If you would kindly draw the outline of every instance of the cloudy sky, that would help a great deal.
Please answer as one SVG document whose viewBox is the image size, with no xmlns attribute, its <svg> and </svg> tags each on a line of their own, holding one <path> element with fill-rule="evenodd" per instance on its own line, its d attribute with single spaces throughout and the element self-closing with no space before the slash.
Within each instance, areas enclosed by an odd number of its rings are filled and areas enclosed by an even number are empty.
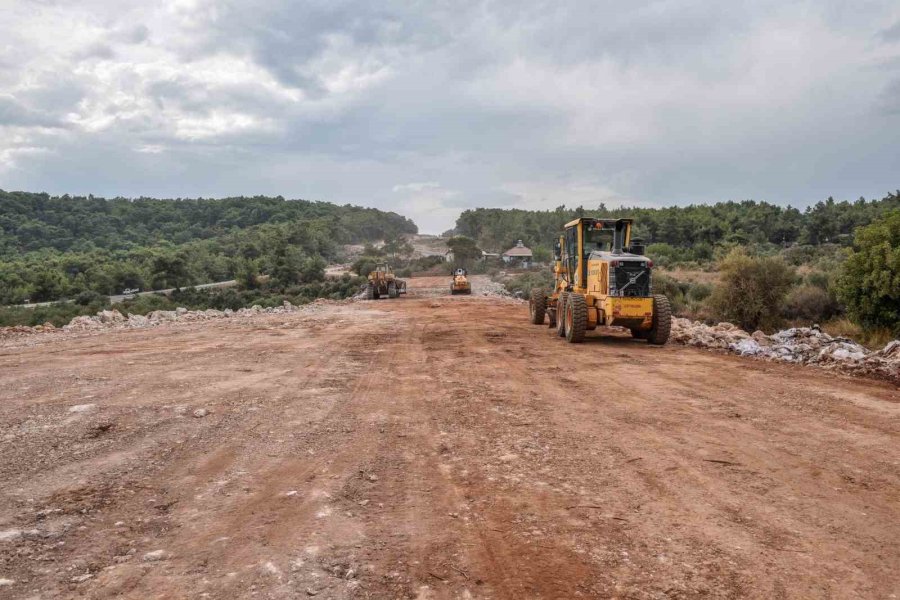
<svg viewBox="0 0 900 600">
<path fill-rule="evenodd" d="M 448 229 L 462 209 L 475 206 L 550 208 L 560 205 L 666 205 L 750 198 L 803 207 L 824 198 L 880 197 L 900 186 L 900 5 L 895 0 L 617 1 L 371 1 L 177 0 L 131 2 L 118 0 L 0 0 L 0 185 L 1 189 L 112 196 L 197 197 L 261 194 L 378 206 L 411 216 L 428 233 Z"/>
</svg>

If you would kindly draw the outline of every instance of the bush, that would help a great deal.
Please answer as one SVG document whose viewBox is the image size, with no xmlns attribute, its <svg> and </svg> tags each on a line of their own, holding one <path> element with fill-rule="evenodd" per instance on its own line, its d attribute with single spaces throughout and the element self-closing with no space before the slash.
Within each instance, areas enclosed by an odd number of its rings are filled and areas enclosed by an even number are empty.
<svg viewBox="0 0 900 600">
<path fill-rule="evenodd" d="M 822 323 L 840 313 L 840 307 L 836 300 L 826 290 L 819 286 L 806 284 L 793 288 L 786 297 L 782 315 L 788 319 L 795 319 L 815 323 Z"/>
<path fill-rule="evenodd" d="M 535 288 L 543 287 L 549 291 L 554 287 L 554 275 L 548 270 L 529 272 L 517 275 L 507 280 L 504 285 L 509 292 L 514 294 L 520 292 L 524 298 L 530 297 L 531 291 Z"/>
<path fill-rule="evenodd" d="M 843 264 L 837 284 L 837 296 L 845 305 L 850 318 L 866 328 L 885 328 L 900 334 L 900 210 L 894 210 L 867 226 L 856 229 L 854 249 Z"/>
<path fill-rule="evenodd" d="M 689 288 L 687 296 L 689 300 L 696 302 L 701 302 L 707 299 L 711 294 L 713 290 L 713 285 L 706 283 L 694 283 Z"/>
<path fill-rule="evenodd" d="M 108 302 L 108 297 L 93 291 L 83 291 L 76 296 L 74 300 L 75 303 L 80 306 L 88 306 L 94 304 L 104 304 Z"/>
<path fill-rule="evenodd" d="M 735 248 L 719 263 L 720 281 L 706 302 L 712 314 L 716 319 L 733 322 L 750 331 L 761 328 L 772 329 L 778 325 L 784 300 L 795 279 L 795 271 L 779 257 L 750 257 L 741 249 Z"/>
</svg>

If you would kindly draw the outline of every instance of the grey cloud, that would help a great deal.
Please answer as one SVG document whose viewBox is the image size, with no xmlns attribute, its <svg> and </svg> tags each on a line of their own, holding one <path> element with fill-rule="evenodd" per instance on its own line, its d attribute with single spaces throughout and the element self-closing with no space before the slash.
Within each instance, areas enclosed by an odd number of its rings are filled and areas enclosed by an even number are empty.
<svg viewBox="0 0 900 600">
<path fill-rule="evenodd" d="M 900 87 L 885 42 L 892 43 L 899 24 L 884 28 L 897 14 L 888 0 L 849 5 L 837 1 L 730 3 L 699 0 L 621 2 L 609 0 L 550 3 L 540 0 L 435 3 L 277 0 L 184 3 L 169 11 L 152 4 L 127 10 L 105 0 L 84 4 L 56 3 L 51 10 L 95 24 L 97 13 L 108 17 L 95 45 L 46 51 L 45 19 L 35 11 L 34 22 L 15 31 L 18 53 L 0 71 L 0 118 L 19 127 L 46 127 L 46 123 L 68 123 L 66 132 L 40 140 L 56 152 L 18 158 L 15 170 L 0 170 L 9 187 L 114 195 L 208 196 L 263 193 L 370 204 L 407 212 L 433 232 L 447 229 L 460 209 L 481 205 L 500 206 L 616 203 L 650 205 L 752 198 L 801 205 L 826 197 L 874 196 L 896 187 L 896 137 L 900 131 Z M 407 182 L 439 182 L 440 189 L 394 191 Z M 100 58 L 75 65 L 75 50 Z M 191 127 L 212 133 L 191 136 Z"/>
<path fill-rule="evenodd" d="M 0 95 L 0 126 L 6 126 L 27 127 L 31 126 L 38 127 L 57 127 L 61 126 L 61 122 L 52 116 L 40 111 L 28 108 L 11 96 L 6 96 Z"/>
<path fill-rule="evenodd" d="M 880 35 L 883 40 L 887 42 L 893 42 L 900 41 L 900 21 L 897 22 L 885 29 L 880 32 Z"/>
</svg>

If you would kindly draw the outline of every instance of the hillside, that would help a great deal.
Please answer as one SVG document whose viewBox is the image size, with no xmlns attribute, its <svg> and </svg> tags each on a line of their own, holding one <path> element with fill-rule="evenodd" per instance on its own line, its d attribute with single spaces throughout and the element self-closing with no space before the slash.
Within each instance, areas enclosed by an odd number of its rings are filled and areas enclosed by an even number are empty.
<svg viewBox="0 0 900 600">
<path fill-rule="evenodd" d="M 155 245 L 161 243 L 181 244 L 198 240 L 215 238 L 230 232 L 259 225 L 319 220 L 332 221 L 337 241 L 344 243 L 365 242 L 418 231 L 413 221 L 394 213 L 356 206 L 259 196 L 216 199 L 180 199 L 71 197 L 22 192 L 5 192 L 0 189 L 0 256 L 46 249 L 65 251 L 97 248 L 113 250 Z"/>
<path fill-rule="evenodd" d="M 128 288 L 158 289 L 245 277 L 248 281 L 259 275 L 269 275 L 289 285 L 316 279 L 325 262 L 335 259 L 341 244 L 370 242 L 417 232 L 414 222 L 395 213 L 355 206 L 268 197 L 172 200 L 75 197 L 0 191 L 0 304 L 54 300 L 88 293 L 111 295 Z"/>
</svg>

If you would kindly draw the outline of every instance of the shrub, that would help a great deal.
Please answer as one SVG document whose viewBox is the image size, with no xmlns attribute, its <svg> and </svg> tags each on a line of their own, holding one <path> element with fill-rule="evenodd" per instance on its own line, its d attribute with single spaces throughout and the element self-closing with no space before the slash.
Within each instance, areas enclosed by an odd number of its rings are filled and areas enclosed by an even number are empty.
<svg viewBox="0 0 900 600">
<path fill-rule="evenodd" d="M 514 294 L 520 292 L 524 298 L 530 297 L 531 291 L 535 288 L 542 287 L 550 291 L 554 285 L 554 278 L 552 273 L 548 270 L 541 270 L 543 271 L 528 272 L 517 275 L 507 280 L 504 285 L 509 292 Z"/>
<path fill-rule="evenodd" d="M 822 287 L 807 284 L 795 287 L 786 296 L 783 312 L 783 316 L 789 319 L 797 319 L 817 323 L 822 323 L 840 313 L 840 307 L 836 300 Z"/>
<path fill-rule="evenodd" d="M 867 226 L 856 229 L 854 249 L 843 264 L 837 284 L 837 296 L 845 305 L 850 318 L 867 328 L 885 328 L 900 334 L 900 210 L 894 210 Z"/>
<path fill-rule="evenodd" d="M 690 286 L 687 296 L 690 301 L 701 302 L 708 298 L 711 294 L 713 290 L 713 285 L 706 283 L 695 283 Z"/>
<path fill-rule="evenodd" d="M 88 290 L 80 293 L 75 297 L 74 302 L 80 306 L 88 306 L 92 304 L 104 304 L 108 302 L 108 297 L 93 291 Z"/>
<path fill-rule="evenodd" d="M 741 249 L 735 248 L 719 264 L 720 282 L 714 289 L 707 302 L 713 316 L 717 319 L 734 322 L 749 331 L 761 328 L 771 329 L 777 326 L 784 300 L 793 283 L 795 276 L 794 270 L 779 257 L 750 257 Z"/>
</svg>

